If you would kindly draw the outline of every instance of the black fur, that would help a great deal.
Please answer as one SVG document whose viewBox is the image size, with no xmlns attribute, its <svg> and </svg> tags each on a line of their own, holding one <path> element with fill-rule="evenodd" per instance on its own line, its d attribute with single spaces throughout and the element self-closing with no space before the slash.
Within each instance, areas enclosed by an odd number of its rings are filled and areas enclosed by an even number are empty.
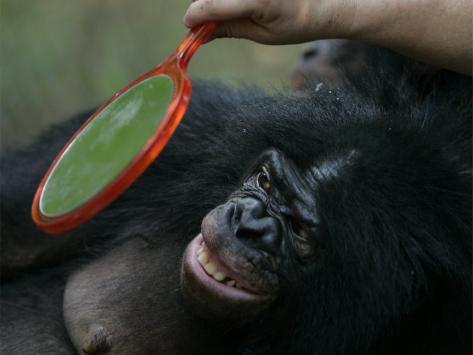
<svg viewBox="0 0 473 355">
<path fill-rule="evenodd" d="M 62 322 L 60 306 L 62 288 L 69 272 L 131 238 L 142 238 L 155 248 L 170 244 L 180 251 L 199 231 L 202 217 L 237 189 L 257 157 L 270 147 L 280 150 L 304 170 L 351 154 L 354 158 L 342 175 L 325 180 L 316 191 L 324 233 L 320 236 L 318 253 L 311 266 L 301 267 L 295 260 L 288 260 L 283 292 L 272 312 L 249 326 L 245 353 L 349 355 L 428 354 L 471 354 L 471 182 L 471 79 L 445 72 L 427 74 L 414 70 L 411 64 L 392 55 L 374 55 L 364 76 L 351 79 L 337 89 L 311 90 L 307 96 L 271 95 L 254 88 L 236 89 L 213 83 L 196 83 L 185 119 L 163 153 L 126 193 L 92 220 L 63 236 L 45 236 L 33 226 L 29 213 L 32 197 L 42 175 L 57 151 L 89 114 L 82 115 L 50 130 L 31 146 L 3 157 L 1 168 L 3 276 L 8 279 L 2 286 L 1 347 L 7 354 L 60 353 L 57 345 L 43 348 L 42 336 L 64 340 L 63 353 L 72 353 Z M 21 264 L 22 250 L 38 253 L 29 263 Z M 57 328 L 38 333 L 38 323 L 57 323 Z"/>
</svg>

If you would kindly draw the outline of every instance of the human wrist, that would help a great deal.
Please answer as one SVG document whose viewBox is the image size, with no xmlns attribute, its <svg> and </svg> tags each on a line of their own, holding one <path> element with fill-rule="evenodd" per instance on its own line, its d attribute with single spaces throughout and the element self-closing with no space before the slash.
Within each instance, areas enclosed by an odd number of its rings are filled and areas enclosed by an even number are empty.
<svg viewBox="0 0 473 355">
<path fill-rule="evenodd" d="M 347 34 L 346 38 L 354 40 L 377 44 L 383 43 L 390 40 L 395 41 L 405 37 L 417 38 L 419 32 L 424 30 L 421 20 L 414 20 L 420 17 L 429 8 L 436 8 L 434 4 L 439 0 L 387 0 L 383 1 L 375 0 L 360 0 L 356 1 L 356 8 L 354 12 L 351 27 Z"/>
<path fill-rule="evenodd" d="M 376 38 L 387 29 L 390 29 L 394 25 L 403 9 L 402 1 L 391 1 L 367 0 L 355 1 L 354 9 L 352 15 L 351 24 L 346 37 L 353 40 L 368 42 L 376 42 Z"/>
<path fill-rule="evenodd" d="M 359 1 L 353 0 L 342 0 L 338 1 L 328 0 L 315 0 L 307 2 L 309 3 L 307 11 L 310 17 L 308 21 L 309 32 L 311 33 L 312 39 L 345 38 L 350 38 L 353 34 L 353 24 Z"/>
</svg>

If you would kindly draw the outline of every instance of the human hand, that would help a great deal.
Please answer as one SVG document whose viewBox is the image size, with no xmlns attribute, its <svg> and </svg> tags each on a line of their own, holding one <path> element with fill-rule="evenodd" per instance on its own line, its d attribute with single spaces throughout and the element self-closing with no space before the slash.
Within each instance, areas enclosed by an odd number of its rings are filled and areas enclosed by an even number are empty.
<svg viewBox="0 0 473 355">
<path fill-rule="evenodd" d="M 260 43 L 271 44 L 278 44 L 299 43 L 314 40 L 319 38 L 336 37 L 347 32 L 351 25 L 351 18 L 349 14 L 353 13 L 356 1 L 350 0 L 197 0 L 190 5 L 185 15 L 184 20 L 185 25 L 190 28 L 208 21 L 218 21 L 219 25 L 213 37 L 232 37 L 249 39 Z"/>
<path fill-rule="evenodd" d="M 185 26 L 192 27 L 210 21 L 217 21 L 219 25 L 214 33 L 214 37 L 231 37 L 244 38 L 266 44 L 284 44 L 305 42 L 327 38 L 345 38 L 386 47 L 430 64 L 471 75 L 472 71 L 472 38 L 471 25 L 472 21 L 471 0 L 414 1 L 410 0 L 232 0 L 196 0 L 190 5 L 184 18 Z"/>
</svg>

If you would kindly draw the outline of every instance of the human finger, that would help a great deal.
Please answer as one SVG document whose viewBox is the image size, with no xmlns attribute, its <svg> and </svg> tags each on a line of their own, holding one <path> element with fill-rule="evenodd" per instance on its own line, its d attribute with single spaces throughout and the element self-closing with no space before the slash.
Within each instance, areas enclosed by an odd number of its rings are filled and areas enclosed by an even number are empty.
<svg viewBox="0 0 473 355">
<path fill-rule="evenodd" d="M 258 10 L 260 1 L 250 0 L 197 0 L 190 5 L 184 17 L 184 23 L 187 27 L 191 28 L 208 21 L 225 21 L 254 16 L 253 15 Z"/>
</svg>

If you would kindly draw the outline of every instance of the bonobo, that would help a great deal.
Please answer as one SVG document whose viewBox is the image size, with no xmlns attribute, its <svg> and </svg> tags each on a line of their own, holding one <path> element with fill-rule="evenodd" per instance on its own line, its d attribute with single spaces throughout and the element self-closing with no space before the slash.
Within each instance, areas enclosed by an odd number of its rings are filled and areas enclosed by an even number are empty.
<svg viewBox="0 0 473 355">
<path fill-rule="evenodd" d="M 367 58 L 370 47 L 365 44 L 345 39 L 329 39 L 310 42 L 306 44 L 302 55 L 299 61 L 294 68 L 291 77 L 291 86 L 293 90 L 301 91 L 307 88 L 307 86 L 313 86 L 316 81 L 318 84 L 323 83 L 330 86 L 336 86 L 342 83 L 346 78 L 347 74 L 354 76 L 360 76 L 363 70 L 366 66 Z"/>
<path fill-rule="evenodd" d="M 87 113 L 53 128 L 32 145 L 1 158 L 2 233 L 1 352 L 7 354 L 227 354 L 418 355 L 471 354 L 472 259 L 471 248 L 471 159 L 472 79 L 449 72 L 412 70 L 418 65 L 385 51 L 370 50 L 360 75 L 352 75 L 332 88 L 307 84 L 304 95 L 268 94 L 258 89 L 229 87 L 215 83 L 196 83 L 187 115 L 161 156 L 121 197 L 92 220 L 70 232 L 57 236 L 44 235 L 32 225 L 29 210 L 36 186 L 55 154 L 86 117 Z"/>
<path fill-rule="evenodd" d="M 293 90 L 297 92 L 302 92 L 308 88 L 320 89 L 323 85 L 334 87 L 345 84 L 351 79 L 355 79 L 365 75 L 366 64 L 370 61 L 370 52 L 379 50 L 377 48 L 358 42 L 346 39 L 327 39 L 310 42 L 305 45 L 302 56 L 293 69 L 290 82 Z M 410 70 L 418 76 L 423 74 L 431 76 L 441 70 L 434 66 L 413 62 L 409 62 Z"/>
</svg>

